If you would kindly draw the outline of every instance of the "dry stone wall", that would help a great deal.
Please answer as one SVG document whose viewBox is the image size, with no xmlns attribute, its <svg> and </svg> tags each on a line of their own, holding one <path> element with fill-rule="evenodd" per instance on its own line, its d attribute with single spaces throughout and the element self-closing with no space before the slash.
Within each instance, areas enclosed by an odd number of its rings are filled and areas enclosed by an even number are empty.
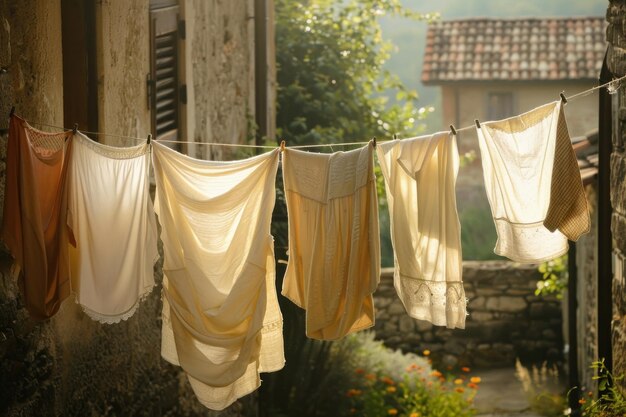
<svg viewBox="0 0 626 417">
<path fill-rule="evenodd" d="M 555 298 L 535 296 L 536 283 L 540 278 L 536 265 L 520 265 L 505 261 L 487 261 L 483 262 L 465 261 L 464 266 L 464 287 L 469 301 L 466 328 L 454 330 L 432 325 L 427 322 L 413 319 L 408 316 L 393 287 L 392 270 L 385 270 L 378 290 L 374 296 L 377 309 L 375 332 L 378 337 L 391 347 L 420 352 L 426 349 L 430 350 L 434 361 L 441 366 L 475 366 L 487 368 L 513 365 L 518 357 L 525 363 L 561 362 L 563 347 L 561 302 Z"/>
</svg>

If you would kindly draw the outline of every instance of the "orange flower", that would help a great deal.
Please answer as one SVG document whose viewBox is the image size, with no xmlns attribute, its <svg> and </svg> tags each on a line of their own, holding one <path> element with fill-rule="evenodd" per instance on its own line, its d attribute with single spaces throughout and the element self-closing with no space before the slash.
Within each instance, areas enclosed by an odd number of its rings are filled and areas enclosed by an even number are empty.
<svg viewBox="0 0 626 417">
<path fill-rule="evenodd" d="M 477 384 L 481 382 L 481 378 L 479 377 L 472 377 L 471 376 L 470 381 L 473 383 Z"/>
<path fill-rule="evenodd" d="M 431 387 L 433 384 L 432 380 L 431 382 L 430 380 L 427 384 L 428 387 Z"/>
<path fill-rule="evenodd" d="M 588 391 L 587 395 L 590 397 L 593 397 L 593 392 L 592 391 Z"/>
<path fill-rule="evenodd" d="M 394 386 L 391 386 L 387 387 L 386 391 L 390 393 L 392 393 L 396 392 L 396 387 Z"/>
<path fill-rule="evenodd" d="M 442 377 L 442 373 L 437 370 L 434 370 L 431 372 L 431 376 L 438 377 Z"/>
<path fill-rule="evenodd" d="M 362 391 L 357 389 L 351 389 L 346 392 L 346 396 L 350 398 L 350 397 L 357 396 L 362 394 Z"/>
<path fill-rule="evenodd" d="M 470 372 L 470 368 L 468 367 L 463 367 L 460 369 L 464 372 Z"/>
<path fill-rule="evenodd" d="M 427 349 L 426 348 L 423 352 L 424 357 L 425 356 L 429 356 L 431 353 L 431 351 Z"/>
<path fill-rule="evenodd" d="M 449 365 L 449 366 L 446 367 L 447 370 L 452 370 L 453 368 L 453 367 Z"/>
<path fill-rule="evenodd" d="M 354 408 L 351 408 L 350 411 L 351 414 L 354 414 L 358 411 Z"/>
<path fill-rule="evenodd" d="M 388 385 L 394 385 L 395 383 L 392 379 L 386 376 L 380 378 L 381 381 Z"/>
<path fill-rule="evenodd" d="M 389 409 L 387 413 L 390 415 L 396 415 L 398 414 L 398 410 L 394 408 L 390 409 Z"/>
<path fill-rule="evenodd" d="M 359 368 L 358 367 L 355 371 L 356 374 L 364 374 L 365 371 L 363 369 Z"/>
<path fill-rule="evenodd" d="M 460 387 L 456 387 L 455 390 L 455 391 L 459 393 L 463 393 L 464 392 L 464 388 Z"/>
<path fill-rule="evenodd" d="M 409 372 L 423 369 L 421 367 L 414 363 L 412 364 L 406 368 L 406 371 Z"/>
<path fill-rule="evenodd" d="M 371 373 L 365 375 L 365 378 L 371 381 L 374 381 L 376 379 L 376 375 Z"/>
<path fill-rule="evenodd" d="M 459 378 L 458 378 L 454 380 L 454 384 L 459 385 L 463 383 L 463 380 Z"/>
<path fill-rule="evenodd" d="M 421 416 L 420 413 L 416 412 L 412 412 L 414 413 L 411 413 L 409 417 L 419 417 Z"/>
<path fill-rule="evenodd" d="M 581 399 L 577 402 L 579 402 L 580 405 L 581 403 L 581 405 L 586 403 L 586 400 L 585 399 Z"/>
<path fill-rule="evenodd" d="M 468 387 L 474 389 L 478 389 L 478 385 L 474 383 L 470 382 L 469 384 L 468 382 Z"/>
</svg>

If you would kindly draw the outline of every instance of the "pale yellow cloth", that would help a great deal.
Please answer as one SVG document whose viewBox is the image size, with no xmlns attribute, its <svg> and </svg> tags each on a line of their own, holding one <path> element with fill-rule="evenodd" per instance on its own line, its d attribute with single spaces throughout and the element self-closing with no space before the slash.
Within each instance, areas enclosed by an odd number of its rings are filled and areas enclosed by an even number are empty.
<svg viewBox="0 0 626 417">
<path fill-rule="evenodd" d="M 149 190 L 150 152 L 147 144 L 126 148 L 118 148 L 96 143 L 79 132 L 74 137 L 73 151 L 68 170 L 68 224 L 75 238 L 76 246 L 69 251 L 72 270 L 72 292 L 85 312 L 92 318 L 103 323 L 114 323 L 127 319 L 133 315 L 141 299 L 151 291 L 154 285 L 153 265 L 158 258 L 156 221 Z"/>
<path fill-rule="evenodd" d="M 275 199 L 275 178 L 278 164 L 279 150 L 244 160 L 231 162 L 201 161 L 180 154 L 158 143 L 153 144 L 153 163 L 157 188 L 155 209 L 162 227 L 161 236 L 164 247 L 162 354 L 164 359 L 184 369 L 200 402 L 210 409 L 221 410 L 260 386 L 259 373 L 280 370 L 284 364 L 282 321 L 275 288 L 275 269 L 270 222 Z"/>
<path fill-rule="evenodd" d="M 525 263 L 543 262 L 565 254 L 568 249 L 567 236 L 574 240 L 589 230 L 589 214 L 580 175 L 567 130 L 561 102 L 557 101 L 539 107 L 521 115 L 500 121 L 481 123 L 481 127 L 477 129 L 486 189 L 498 235 L 495 253 L 515 261 Z"/>
<path fill-rule="evenodd" d="M 287 149 L 283 153 L 283 174 L 288 213 L 289 235 L 289 259 L 281 293 L 306 310 L 306 335 L 311 338 L 327 340 L 337 339 L 349 333 L 374 326 L 374 308 L 372 295 L 378 285 L 380 273 L 380 251 L 378 217 L 378 206 L 373 168 L 373 147 L 371 143 L 361 149 L 330 154 L 320 154 Z"/>
<path fill-rule="evenodd" d="M 460 228 L 456 204 L 455 185 L 459 167 L 459 157 L 455 137 L 444 132 L 415 138 L 391 141 L 377 146 L 377 155 L 385 181 L 390 217 L 391 234 L 394 251 L 394 286 L 408 313 L 412 317 L 450 328 L 465 328 L 466 299 L 462 281 L 462 260 Z"/>
</svg>

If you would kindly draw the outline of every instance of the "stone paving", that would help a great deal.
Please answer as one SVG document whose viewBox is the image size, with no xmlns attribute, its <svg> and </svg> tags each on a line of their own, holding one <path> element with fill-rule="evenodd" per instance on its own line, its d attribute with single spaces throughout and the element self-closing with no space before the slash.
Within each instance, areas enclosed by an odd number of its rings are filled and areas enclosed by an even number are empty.
<svg viewBox="0 0 626 417">
<path fill-rule="evenodd" d="M 524 392 L 522 385 L 515 375 L 515 370 L 512 366 L 511 368 L 478 371 L 474 372 L 481 377 L 481 382 L 479 391 L 475 399 L 475 403 L 479 417 L 542 417 L 532 411 L 527 398 Z"/>
</svg>

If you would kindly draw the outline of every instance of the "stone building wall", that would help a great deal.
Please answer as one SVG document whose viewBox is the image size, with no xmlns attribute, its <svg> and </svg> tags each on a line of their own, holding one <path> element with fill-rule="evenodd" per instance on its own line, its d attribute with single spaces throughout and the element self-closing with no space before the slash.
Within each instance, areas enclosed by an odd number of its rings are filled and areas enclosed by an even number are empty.
<svg viewBox="0 0 626 417">
<path fill-rule="evenodd" d="M 613 356 L 613 371 L 615 375 L 626 375 L 626 270 L 624 266 L 626 251 L 626 153 L 623 146 L 626 141 L 626 88 L 622 87 L 613 97 L 613 152 L 611 156 L 611 201 L 613 208 L 613 214 L 611 224 L 614 256 L 613 298 L 612 346 Z M 609 24 L 607 31 L 608 50 L 607 61 L 610 72 L 616 77 L 626 75 L 626 0 L 611 0 L 607 12 L 607 20 Z"/>
<path fill-rule="evenodd" d="M 113 325 L 105 325 L 91 321 L 69 297 L 54 318 L 40 322 L 32 320 L 25 309 L 15 280 L 10 271 L 12 259 L 0 244 L 0 416 L 198 416 L 257 416 L 256 394 L 248 396 L 221 413 L 208 411 L 196 399 L 183 372 L 160 358 L 161 262 L 155 266 L 156 287 L 129 320 Z M 63 126 L 63 80 L 61 0 L 0 0 L 0 67 L 8 67 L 8 72 L 0 75 L 0 116 L 0 128 L 6 128 L 6 116 L 11 105 L 15 105 L 17 114 L 32 122 L 37 121 L 58 126 Z M 145 137 L 150 128 L 146 104 L 145 77 L 148 70 L 148 0 L 133 0 L 129 2 L 103 0 L 97 2 L 98 65 L 98 101 L 100 130 L 115 134 Z M 212 130 L 234 140 L 240 140 L 248 129 L 245 107 L 255 87 L 248 79 L 252 63 L 247 55 L 251 47 L 248 29 L 239 29 L 244 20 L 249 29 L 246 8 L 235 7 L 231 2 L 211 2 L 211 8 L 203 9 L 204 17 L 217 15 L 226 24 L 205 27 L 193 43 L 198 48 L 205 43 L 215 44 L 216 55 L 204 57 L 225 74 L 208 89 L 206 83 L 197 85 L 196 99 L 215 104 L 207 107 L 197 104 L 204 118 L 211 117 Z M 8 138 L 0 135 L 0 207 L 4 199 L 6 144 Z M 229 117 L 216 117 L 213 111 L 216 105 L 236 108 Z M 224 65 L 228 47 L 237 57 L 237 65 Z M 114 145 L 129 145 L 110 136 L 105 141 Z M 246 78 L 240 82 L 219 82 L 240 77 Z M 198 133 L 198 138 L 209 139 L 209 133 Z M 196 0 L 195 5 L 204 7 L 208 2 Z M 227 36 L 226 30 L 238 32 Z"/>
<path fill-rule="evenodd" d="M 393 270 L 384 270 L 379 288 L 375 295 L 375 304 L 377 308 L 375 332 L 390 347 L 419 352 L 425 349 L 430 350 L 433 360 L 441 366 L 475 366 L 487 368 L 514 365 L 516 357 L 527 363 L 561 362 L 563 346 L 561 302 L 553 298 L 535 296 L 536 283 L 540 278 L 536 265 L 520 265 L 505 261 L 464 261 L 464 287 L 469 301 L 466 328 L 453 330 L 438 326 L 434 326 L 427 322 L 413 319 L 408 316 L 393 287 Z"/>
</svg>

